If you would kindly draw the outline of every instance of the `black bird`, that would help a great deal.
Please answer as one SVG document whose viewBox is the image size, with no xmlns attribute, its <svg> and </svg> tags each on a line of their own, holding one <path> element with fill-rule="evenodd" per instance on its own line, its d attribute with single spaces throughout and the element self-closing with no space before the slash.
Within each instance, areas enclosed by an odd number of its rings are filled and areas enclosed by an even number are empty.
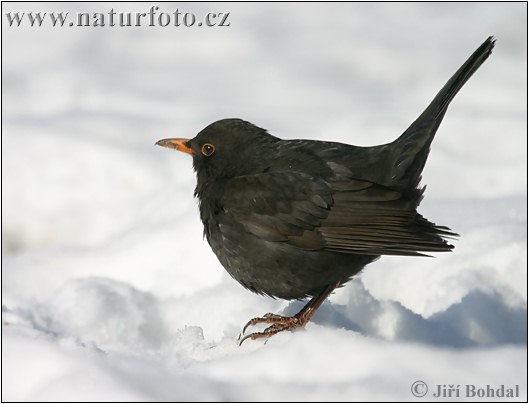
<svg viewBox="0 0 529 404">
<path fill-rule="evenodd" d="M 261 323 L 270 324 L 263 332 L 254 332 L 241 340 L 272 336 L 278 332 L 303 327 L 331 292 L 348 281 L 368 264 L 383 255 L 420 256 L 424 253 L 450 251 L 454 247 L 444 239 L 458 236 L 448 228 L 433 223 L 416 212 L 425 188 L 419 185 L 431 143 L 451 101 L 464 84 L 489 56 L 495 44 L 494 38 L 489 36 L 445 85 L 426 109 L 401 136 L 391 143 L 369 147 L 361 147 L 333 142 L 306 140 L 283 140 L 242 119 L 224 119 L 211 124 L 192 139 L 162 139 L 156 144 L 191 154 L 197 177 L 195 195 L 198 199 L 205 237 L 221 263 L 231 276 L 250 291 L 284 299 L 312 298 L 299 313 L 291 317 L 270 314 L 250 320 L 244 328 Z"/>
</svg>

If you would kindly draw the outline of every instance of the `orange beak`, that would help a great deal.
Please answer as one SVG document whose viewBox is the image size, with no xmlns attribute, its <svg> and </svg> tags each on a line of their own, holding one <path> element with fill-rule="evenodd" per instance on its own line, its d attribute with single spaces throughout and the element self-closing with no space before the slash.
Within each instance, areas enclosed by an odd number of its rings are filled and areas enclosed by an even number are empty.
<svg viewBox="0 0 529 404">
<path fill-rule="evenodd" d="M 181 138 L 170 138 L 166 139 L 163 139 L 158 141 L 155 145 L 158 145 L 164 147 L 175 149 L 182 152 L 192 155 L 194 155 L 195 154 L 192 148 L 188 147 L 187 143 L 191 139 Z"/>
</svg>

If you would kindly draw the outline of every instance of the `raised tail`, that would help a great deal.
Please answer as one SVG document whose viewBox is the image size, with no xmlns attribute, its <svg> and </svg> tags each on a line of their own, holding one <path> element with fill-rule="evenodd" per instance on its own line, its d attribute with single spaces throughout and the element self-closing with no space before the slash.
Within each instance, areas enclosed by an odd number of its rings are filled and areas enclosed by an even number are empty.
<svg viewBox="0 0 529 404">
<path fill-rule="evenodd" d="M 495 44 L 495 40 L 491 35 L 468 59 L 448 81 L 425 110 L 398 139 L 394 140 L 392 153 L 394 157 L 393 175 L 392 179 L 397 186 L 401 186 L 408 189 L 417 187 L 421 178 L 421 174 L 430 150 L 430 145 L 451 101 L 467 81 L 489 56 Z"/>
</svg>

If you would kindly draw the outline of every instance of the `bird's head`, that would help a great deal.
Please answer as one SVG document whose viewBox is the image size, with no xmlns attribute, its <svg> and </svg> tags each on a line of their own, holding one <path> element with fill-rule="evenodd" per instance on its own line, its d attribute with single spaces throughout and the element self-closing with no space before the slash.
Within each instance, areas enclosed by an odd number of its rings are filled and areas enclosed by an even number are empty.
<svg viewBox="0 0 529 404">
<path fill-rule="evenodd" d="M 160 140 L 156 144 L 161 146 L 175 149 L 193 156 L 193 166 L 199 182 L 208 182 L 223 178 L 230 178 L 235 176 L 255 174 L 266 168 L 266 153 L 279 139 L 271 135 L 267 131 L 241 119 L 223 119 L 209 125 L 201 131 L 192 139 L 180 138 L 172 138 Z"/>
</svg>

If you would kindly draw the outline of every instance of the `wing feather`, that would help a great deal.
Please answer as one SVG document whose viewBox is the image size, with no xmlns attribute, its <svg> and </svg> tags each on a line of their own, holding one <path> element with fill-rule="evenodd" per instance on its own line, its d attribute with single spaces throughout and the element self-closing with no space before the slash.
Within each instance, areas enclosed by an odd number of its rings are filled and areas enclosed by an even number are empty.
<svg viewBox="0 0 529 404">
<path fill-rule="evenodd" d="M 415 204 L 399 191 L 366 181 L 340 176 L 334 181 L 326 181 L 321 178 L 312 178 L 308 174 L 293 172 L 268 172 L 255 175 L 233 178 L 225 185 L 224 196 L 238 195 L 220 200 L 222 212 L 218 219 L 222 223 L 223 214 L 230 217 L 225 222 L 237 226 L 248 233 L 267 241 L 287 243 L 295 247 L 307 250 L 325 250 L 344 253 L 375 255 L 425 255 L 420 252 L 448 251 L 453 248 L 443 237 L 457 236 L 449 228 L 434 225 L 415 211 Z M 340 173 L 349 175 L 344 168 Z"/>
</svg>

